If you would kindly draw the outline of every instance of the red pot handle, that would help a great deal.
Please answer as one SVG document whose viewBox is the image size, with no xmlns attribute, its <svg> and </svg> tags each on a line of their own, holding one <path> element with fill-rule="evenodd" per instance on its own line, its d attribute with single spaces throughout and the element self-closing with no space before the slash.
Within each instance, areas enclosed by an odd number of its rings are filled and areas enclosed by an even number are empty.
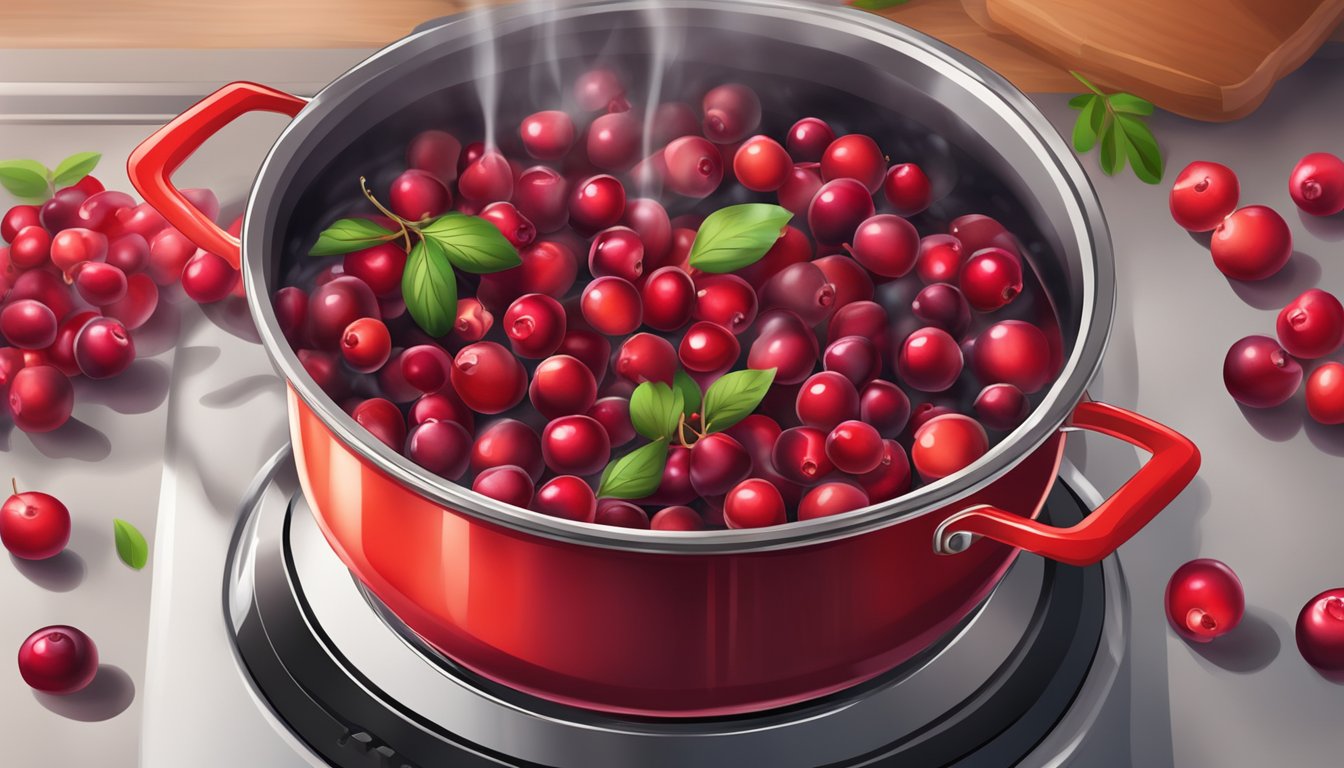
<svg viewBox="0 0 1344 768">
<path fill-rule="evenodd" d="M 1082 521 L 1069 528 L 1058 528 L 986 505 L 969 508 L 950 516 L 935 532 L 934 549 L 940 554 L 955 554 L 963 551 L 982 536 L 1071 565 L 1088 565 L 1103 560 L 1148 523 L 1178 495 L 1196 475 L 1200 464 L 1200 452 L 1190 440 L 1170 429 L 1136 413 L 1102 403 L 1086 402 L 1077 405 L 1069 425 L 1122 439 L 1153 454 L 1137 473 Z"/>
<path fill-rule="evenodd" d="M 174 227 L 200 248 L 223 257 L 238 269 L 240 265 L 240 242 L 189 202 L 173 184 L 170 177 L 203 143 L 230 122 L 247 113 L 257 111 L 275 112 L 293 117 L 308 104 L 307 100 L 252 82 L 235 82 L 224 86 L 179 115 L 141 143 L 130 155 L 127 164 L 128 178 L 144 199 Z"/>
</svg>

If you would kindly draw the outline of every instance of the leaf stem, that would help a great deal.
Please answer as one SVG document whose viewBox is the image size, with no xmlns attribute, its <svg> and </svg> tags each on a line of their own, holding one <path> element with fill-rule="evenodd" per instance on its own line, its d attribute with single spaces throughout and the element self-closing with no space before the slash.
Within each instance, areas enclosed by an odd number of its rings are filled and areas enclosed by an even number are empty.
<svg viewBox="0 0 1344 768">
<path fill-rule="evenodd" d="M 412 248 L 410 236 L 410 230 L 413 228 L 405 220 L 393 213 L 381 204 L 367 187 L 367 178 L 361 175 L 359 179 L 362 192 L 369 201 L 382 213 L 400 226 L 402 235 L 405 241 L 405 247 L 408 254 Z"/>
<path fill-rule="evenodd" d="M 1092 92 L 1105 99 L 1106 95 L 1078 72 L 1073 70 L 1069 70 L 1070 74 Z"/>
<path fill-rule="evenodd" d="M 14 494 L 15 495 L 19 494 L 17 487 L 17 482 L 16 477 L 12 477 L 11 482 Z"/>
</svg>

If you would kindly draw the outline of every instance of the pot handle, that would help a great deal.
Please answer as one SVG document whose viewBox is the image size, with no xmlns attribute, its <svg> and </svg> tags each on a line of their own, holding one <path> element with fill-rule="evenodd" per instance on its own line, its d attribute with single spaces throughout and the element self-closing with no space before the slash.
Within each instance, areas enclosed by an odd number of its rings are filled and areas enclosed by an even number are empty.
<svg viewBox="0 0 1344 768">
<path fill-rule="evenodd" d="M 1074 409 L 1069 428 L 1084 429 L 1122 439 L 1153 454 L 1149 460 L 1127 482 L 1083 520 L 1070 528 L 1058 528 L 986 505 L 977 506 L 953 514 L 939 526 L 934 535 L 934 550 L 946 556 L 964 551 L 981 536 L 1072 565 L 1091 565 L 1111 554 L 1169 504 L 1192 481 L 1200 465 L 1200 452 L 1190 440 L 1166 427 L 1136 413 L 1099 402 L 1083 402 Z"/>
<path fill-rule="evenodd" d="M 173 184 L 170 177 L 204 142 L 232 121 L 249 112 L 264 111 L 294 116 L 308 104 L 306 99 L 251 82 L 234 82 L 220 88 L 169 122 L 140 144 L 129 157 L 127 167 L 129 179 L 140 195 L 170 223 L 197 246 L 224 258 L 235 268 L 240 268 L 240 242 L 194 206 Z"/>
</svg>

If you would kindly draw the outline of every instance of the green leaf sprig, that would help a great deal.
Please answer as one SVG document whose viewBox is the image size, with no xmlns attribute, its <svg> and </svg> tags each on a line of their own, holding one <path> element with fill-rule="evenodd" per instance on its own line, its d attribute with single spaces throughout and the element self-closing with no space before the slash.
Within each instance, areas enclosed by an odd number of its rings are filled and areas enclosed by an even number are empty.
<svg viewBox="0 0 1344 768">
<path fill-rule="evenodd" d="M 697 232 L 688 257 L 689 265 L 704 272 L 717 274 L 733 272 L 759 261 L 780 237 L 794 214 L 777 204 L 750 203 L 725 207 L 710 214 L 703 222 Z"/>
<path fill-rule="evenodd" d="M 1146 100 L 1126 93 L 1104 93 L 1079 73 L 1070 71 L 1072 75 L 1091 91 L 1074 97 L 1069 101 L 1069 106 L 1080 111 L 1073 129 L 1072 140 L 1076 152 L 1085 153 L 1100 143 L 1100 163 L 1104 174 L 1113 175 L 1124 167 L 1127 159 L 1138 179 L 1149 184 L 1160 183 L 1164 170 L 1164 161 L 1156 139 L 1142 118 L 1152 114 L 1155 106 Z"/>
<path fill-rule="evenodd" d="M 70 156 L 61 161 L 54 170 L 34 160 L 20 159 L 0 161 L 0 185 L 25 203 L 40 203 L 50 198 L 56 190 L 76 184 L 91 173 L 101 158 L 101 153 L 81 152 Z"/>
<path fill-rule="evenodd" d="M 338 220 L 321 232 L 309 252 L 314 257 L 341 255 L 400 240 L 407 253 L 407 261 L 402 278 L 402 290 L 408 313 L 420 328 L 432 336 L 439 337 L 451 331 L 456 318 L 458 297 L 455 268 L 473 274 L 493 273 L 519 266 L 522 262 L 516 249 L 496 227 L 484 219 L 455 212 L 414 222 L 399 217 L 382 205 L 368 189 L 366 178 L 361 176 L 360 183 L 364 195 L 379 211 L 396 224 L 397 229 L 389 229 L 367 219 L 349 218 Z"/>
</svg>

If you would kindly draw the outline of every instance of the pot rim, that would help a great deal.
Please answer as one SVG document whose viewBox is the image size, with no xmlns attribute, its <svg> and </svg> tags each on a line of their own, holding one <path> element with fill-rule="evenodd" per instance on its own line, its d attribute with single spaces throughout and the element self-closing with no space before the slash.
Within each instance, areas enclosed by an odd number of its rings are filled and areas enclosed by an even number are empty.
<svg viewBox="0 0 1344 768">
<path fill-rule="evenodd" d="M 421 25 L 410 35 L 385 47 L 325 86 L 284 129 L 260 167 L 246 204 L 242 251 L 249 308 L 265 349 L 295 395 L 352 451 L 411 490 L 451 510 L 525 533 L 580 545 L 664 554 L 709 554 L 773 550 L 811 545 L 860 534 L 939 510 L 983 488 L 1011 470 L 1065 424 L 1098 369 L 1108 340 L 1115 302 L 1113 253 L 1108 229 L 1096 192 L 1061 135 L 1019 89 L 970 56 L 908 27 L 857 9 L 820 6 L 799 0 L 739 0 L 730 6 L 710 0 L 599 0 L 545 10 L 510 7 L 472 11 Z M 953 80 L 999 113 L 1037 149 L 1037 157 L 1064 188 L 1070 231 L 1079 248 L 1082 294 L 1078 341 L 1042 401 L 1021 424 L 970 467 L 892 500 L 838 515 L 766 528 L 688 532 L 653 531 L 596 525 L 552 517 L 502 503 L 425 470 L 377 440 L 368 438 L 354 419 L 316 385 L 281 332 L 270 300 L 265 260 L 251 255 L 267 249 L 268 227 L 248 227 L 245 223 L 265 221 L 284 180 L 275 168 L 291 160 L 290 148 L 324 119 L 344 97 L 416 53 L 447 42 L 468 41 L 486 24 L 515 29 L 558 18 L 667 8 L 765 15 L 821 25 L 918 57 L 937 74 Z"/>
</svg>

